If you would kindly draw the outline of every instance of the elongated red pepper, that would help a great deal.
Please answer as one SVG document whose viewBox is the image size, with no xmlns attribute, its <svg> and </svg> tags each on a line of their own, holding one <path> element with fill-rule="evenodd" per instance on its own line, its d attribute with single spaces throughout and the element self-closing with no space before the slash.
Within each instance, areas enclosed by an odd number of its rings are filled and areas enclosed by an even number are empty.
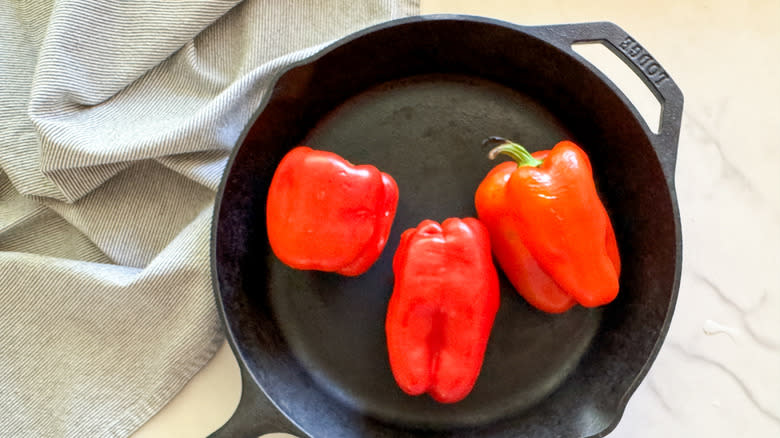
<svg viewBox="0 0 780 438">
<path fill-rule="evenodd" d="M 296 269 L 334 272 L 348 276 L 360 275 L 373 265 L 385 246 L 396 211 L 398 199 L 398 188 L 393 178 L 370 165 L 355 166 L 334 153 L 300 146 L 293 149 L 282 159 L 275 172 L 269 189 L 266 208 L 266 222 L 269 242 L 274 253 L 282 262 Z"/>
<path fill-rule="evenodd" d="M 577 302 L 586 307 L 599 306 L 611 302 L 617 295 L 619 286 L 620 260 L 614 232 L 606 211 L 596 191 L 589 159 L 581 149 L 570 141 L 562 141 L 551 150 L 530 154 L 520 145 L 498 138 L 500 144 L 490 152 L 492 157 L 500 153 L 508 154 L 516 161 L 503 163 L 495 167 L 481 183 L 475 196 L 477 214 L 490 231 L 493 249 L 500 266 L 517 290 L 532 305 L 544 311 L 554 313 L 564 312 Z"/>
<path fill-rule="evenodd" d="M 460 219 L 451 218 L 440 224 L 430 220 L 422 221 L 418 227 L 404 232 L 393 261 L 395 282 L 387 313 L 386 332 L 390 363 L 394 377 L 401 389 L 412 396 L 427 393 L 440 403 L 454 403 L 467 396 L 477 380 L 489 336 L 499 304 L 499 289 L 497 272 L 492 260 L 488 230 L 475 218 Z"/>
</svg>

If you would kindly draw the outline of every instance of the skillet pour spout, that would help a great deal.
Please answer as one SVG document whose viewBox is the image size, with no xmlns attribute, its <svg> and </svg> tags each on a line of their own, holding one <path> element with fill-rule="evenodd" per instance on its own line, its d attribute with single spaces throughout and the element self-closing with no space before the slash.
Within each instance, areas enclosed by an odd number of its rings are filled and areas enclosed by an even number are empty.
<svg viewBox="0 0 780 438">
<path fill-rule="evenodd" d="M 682 256 L 680 221 L 673 181 L 683 96 L 668 73 L 654 57 L 652 68 L 636 54 L 648 52 L 620 27 L 606 22 L 527 27 L 482 17 L 451 15 L 413 17 L 384 23 L 349 35 L 280 73 L 232 154 L 218 196 L 213 224 L 212 259 L 215 298 L 230 344 L 241 366 L 244 392 L 236 414 L 214 437 L 239 437 L 286 431 L 300 437 L 461 437 L 500 438 L 593 437 L 607 435 L 617 424 L 628 400 L 654 361 L 668 329 L 678 293 Z M 390 372 L 384 334 L 384 319 L 393 283 L 391 260 L 403 230 L 417 225 L 423 219 L 474 216 L 473 193 L 493 163 L 480 143 L 491 135 L 512 138 L 532 149 L 548 148 L 563 138 L 574 140 L 589 154 L 599 192 L 613 222 L 621 255 L 620 293 L 614 303 L 595 309 L 576 307 L 562 315 L 543 314 L 528 306 L 501 275 L 501 302 L 477 384 L 466 400 L 446 406 L 425 397 L 409 397 L 397 387 Z M 286 152 L 300 144 L 330 150 L 355 163 L 371 163 L 395 177 L 401 198 L 388 243 L 376 265 L 355 279 L 320 272 L 291 270 L 275 259 L 269 247 L 265 224 L 265 199 L 274 169 Z M 572 50 L 572 43 L 600 42 L 632 68 L 663 104 L 659 132 L 653 134 L 631 103 L 607 77 Z"/>
</svg>

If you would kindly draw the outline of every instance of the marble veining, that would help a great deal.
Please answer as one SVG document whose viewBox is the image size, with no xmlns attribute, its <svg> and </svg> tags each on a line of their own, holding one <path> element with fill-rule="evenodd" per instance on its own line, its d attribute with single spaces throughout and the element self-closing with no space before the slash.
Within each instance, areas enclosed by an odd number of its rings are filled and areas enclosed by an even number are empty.
<svg viewBox="0 0 780 438">
<path fill-rule="evenodd" d="M 749 176 L 751 159 L 731 161 L 724 150 L 740 146 L 725 143 L 712 132 L 714 121 L 693 109 L 684 113 L 678 158 L 676 181 L 683 229 L 684 263 L 677 309 L 667 339 L 651 371 L 630 402 L 623 420 L 613 434 L 617 437 L 652 436 L 780 436 L 780 281 L 780 257 L 776 251 L 780 246 L 780 203 L 773 200 L 780 197 L 780 187 L 756 187 L 755 179 Z M 734 116 L 728 108 L 702 112 L 723 117 Z"/>
</svg>

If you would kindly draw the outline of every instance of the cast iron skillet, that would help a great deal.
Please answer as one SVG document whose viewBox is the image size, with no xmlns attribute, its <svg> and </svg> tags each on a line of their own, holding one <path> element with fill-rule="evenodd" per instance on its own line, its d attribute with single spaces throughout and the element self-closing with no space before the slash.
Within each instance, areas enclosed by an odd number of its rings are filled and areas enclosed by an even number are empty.
<svg viewBox="0 0 780 438">
<path fill-rule="evenodd" d="M 244 391 L 236 415 L 213 436 L 254 437 L 267 432 L 288 432 L 301 437 L 572 437 L 603 436 L 615 427 L 629 398 L 654 360 L 670 323 L 678 289 L 681 264 L 681 235 L 673 178 L 683 98 L 680 91 L 657 62 L 620 28 L 608 22 L 528 27 L 478 17 L 442 15 L 407 18 L 375 26 L 347 37 L 281 73 L 232 156 L 217 200 L 212 247 L 215 296 L 230 344 L 241 365 Z M 454 405 L 439 405 L 426 396 L 410 397 L 400 391 L 392 378 L 385 348 L 384 317 L 393 282 L 391 261 L 402 231 L 426 218 L 440 221 L 451 216 L 474 216 L 473 192 L 495 162 L 487 161 L 482 139 L 496 135 L 510 138 L 532 149 L 548 148 L 563 138 L 575 139 L 590 155 L 597 183 L 615 227 L 622 258 L 621 293 L 616 301 L 600 310 L 577 308 L 563 315 L 546 315 L 529 307 L 502 276 L 501 304 L 479 379 L 470 397 Z M 301 143 L 336 152 L 354 163 L 371 163 L 394 176 L 400 188 L 400 202 L 388 245 L 377 263 L 363 276 L 350 279 L 333 274 L 295 271 L 279 263 L 268 248 L 264 211 L 267 189 L 277 163 L 288 150 Z M 601 41 L 633 68 L 663 104 L 659 134 L 653 134 L 621 92 L 571 49 L 572 42 Z"/>
</svg>

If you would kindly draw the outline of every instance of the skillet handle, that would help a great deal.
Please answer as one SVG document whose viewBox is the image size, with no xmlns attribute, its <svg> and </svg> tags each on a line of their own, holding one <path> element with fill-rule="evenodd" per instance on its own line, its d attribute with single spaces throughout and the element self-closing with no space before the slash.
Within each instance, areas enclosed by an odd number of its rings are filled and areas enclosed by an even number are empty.
<svg viewBox="0 0 780 438">
<path fill-rule="evenodd" d="M 642 120 L 642 126 L 655 149 L 668 182 L 673 186 L 676 160 L 684 99 L 681 91 L 666 71 L 654 57 L 622 28 L 610 22 L 593 22 L 534 27 L 533 29 L 544 39 L 577 58 L 584 59 L 572 49 L 572 44 L 587 42 L 600 42 L 631 68 L 643 81 L 661 103 L 661 117 L 658 135 L 653 133 Z M 586 63 L 596 74 L 602 74 L 598 69 Z"/>
<path fill-rule="evenodd" d="M 244 366 L 240 365 L 242 384 L 242 391 L 239 403 L 231 418 L 221 427 L 207 438 L 255 438 L 268 433 L 287 433 L 300 438 L 305 438 L 309 436 L 299 429 L 279 411 L 258 386 L 250 375 L 246 371 Z"/>
</svg>

